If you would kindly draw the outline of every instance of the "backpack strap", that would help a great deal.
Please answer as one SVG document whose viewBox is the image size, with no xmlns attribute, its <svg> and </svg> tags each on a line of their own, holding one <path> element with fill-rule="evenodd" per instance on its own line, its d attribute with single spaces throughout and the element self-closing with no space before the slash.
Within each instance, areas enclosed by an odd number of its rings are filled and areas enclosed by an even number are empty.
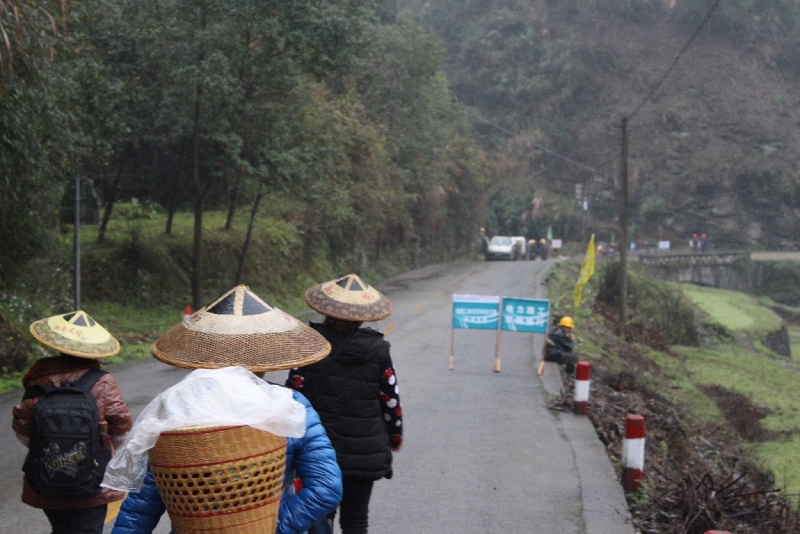
<svg viewBox="0 0 800 534">
<path fill-rule="evenodd" d="M 103 376 L 108 372 L 98 368 L 91 368 L 71 386 L 84 392 L 88 392 L 102 376 Z M 22 399 L 23 401 L 31 398 L 36 398 L 41 396 L 49 390 L 56 388 L 54 386 L 34 385 L 27 388 L 26 389 Z"/>
<path fill-rule="evenodd" d="M 37 398 L 43 395 L 50 386 L 34 385 L 27 388 L 26 389 L 24 394 L 22 398 L 23 401 L 33 398 Z"/>
<path fill-rule="evenodd" d="M 84 392 L 89 392 L 98 380 L 108 372 L 98 368 L 91 368 L 76 381 L 71 386 Z"/>
</svg>

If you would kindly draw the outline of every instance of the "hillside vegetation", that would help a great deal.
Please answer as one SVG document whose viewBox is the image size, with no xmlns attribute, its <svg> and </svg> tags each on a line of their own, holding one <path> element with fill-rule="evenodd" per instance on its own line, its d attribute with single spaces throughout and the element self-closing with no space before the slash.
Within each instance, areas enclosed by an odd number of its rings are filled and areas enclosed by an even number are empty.
<svg viewBox="0 0 800 534">
<path fill-rule="evenodd" d="M 444 41 L 447 51 L 447 71 L 454 93 L 477 114 L 505 130 L 476 119 L 475 124 L 499 165 L 490 199 L 491 229 L 520 228 L 541 234 L 541 228 L 554 220 L 558 236 L 580 231 L 579 204 L 574 200 L 576 183 L 586 187 L 589 228 L 605 241 L 618 232 L 621 120 L 628 117 L 631 238 L 654 241 L 660 234 L 682 247 L 693 232 L 708 232 L 713 247 L 798 248 L 800 169 L 797 153 L 800 112 L 800 4 L 793 1 L 723 0 L 650 100 L 646 98 L 675 60 L 714 2 L 699 0 L 408 0 L 418 17 Z M 549 148 L 572 162 L 540 148 Z"/>
<path fill-rule="evenodd" d="M 110 362 L 148 357 L 151 343 L 180 320 L 185 306 L 191 304 L 192 290 L 190 276 L 192 252 L 193 214 L 184 212 L 174 214 L 172 233 L 166 235 L 163 230 L 167 214 L 143 209 L 136 203 L 122 203 L 109 223 L 105 239 L 97 242 L 98 226 L 85 226 L 82 232 L 81 285 L 81 306 L 121 342 L 121 355 Z M 227 213 L 209 210 L 204 216 L 202 306 L 207 304 L 238 282 L 246 284 L 267 301 L 290 313 L 308 309 L 302 297 L 307 288 L 318 282 L 342 275 L 348 267 L 357 269 L 363 278 L 371 282 L 433 259 L 413 250 L 386 250 L 367 265 L 332 260 L 326 248 L 314 246 L 292 220 L 291 202 L 272 196 L 257 216 L 250 237 L 250 247 L 240 275 L 240 263 L 250 214 L 243 211 L 236 215 L 230 228 L 225 228 Z M 0 290 L 0 390 L 19 387 L 18 378 L 33 360 L 45 354 L 44 348 L 30 337 L 26 327 L 35 320 L 73 308 L 72 234 L 52 233 L 46 253 L 29 262 L 30 269 L 14 288 Z M 446 259 L 448 253 L 442 249 L 436 257 Z"/>
<path fill-rule="evenodd" d="M 256 0 L 85 0 L 10 0 L 0 3 L 0 167 L 0 369 L 19 370 L 40 354 L 26 332 L 30 321 L 73 309 L 72 238 L 76 210 L 83 224 L 82 306 L 116 311 L 111 317 L 97 316 L 101 324 L 134 317 L 133 308 L 182 310 L 187 302 L 196 309 L 240 281 L 249 283 L 278 304 L 291 304 L 310 281 L 354 271 L 369 276 L 470 253 L 482 222 L 489 171 L 486 156 L 475 140 L 462 105 L 452 96 L 443 70 L 444 48 L 428 31 L 397 11 L 394 0 L 343 0 L 275 2 Z"/>
</svg>

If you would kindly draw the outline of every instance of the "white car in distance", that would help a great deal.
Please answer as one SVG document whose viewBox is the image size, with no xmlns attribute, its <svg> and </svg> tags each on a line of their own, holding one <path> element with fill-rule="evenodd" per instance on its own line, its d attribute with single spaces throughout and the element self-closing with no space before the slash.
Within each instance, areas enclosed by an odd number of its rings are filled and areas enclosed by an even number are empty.
<svg viewBox="0 0 800 534">
<path fill-rule="evenodd" d="M 485 255 L 485 260 L 495 260 L 502 259 L 515 260 L 523 257 L 523 251 L 518 240 L 508 236 L 494 236 L 489 241 Z"/>
</svg>

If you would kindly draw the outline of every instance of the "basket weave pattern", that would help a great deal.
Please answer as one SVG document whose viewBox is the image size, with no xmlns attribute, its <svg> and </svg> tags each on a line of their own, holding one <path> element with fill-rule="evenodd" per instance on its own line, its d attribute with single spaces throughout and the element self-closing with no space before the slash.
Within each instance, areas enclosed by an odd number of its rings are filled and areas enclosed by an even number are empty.
<svg viewBox="0 0 800 534">
<path fill-rule="evenodd" d="M 311 336 L 301 328 L 278 335 L 270 334 L 230 335 L 228 336 L 193 332 L 178 324 L 155 343 L 152 350 L 154 356 L 165 363 L 186 368 L 223 368 L 229 366 L 241 366 L 255 372 L 281 370 L 289 369 L 317 361 L 329 353 L 331 347 L 322 336 Z M 213 360 L 207 356 L 214 355 Z M 265 359 L 264 354 L 270 355 Z"/>
<path fill-rule="evenodd" d="M 150 454 L 150 463 L 157 487 L 171 519 L 173 530 L 177 533 L 221 532 L 240 534 L 274 534 L 280 501 L 282 495 L 286 456 L 286 438 L 245 426 L 233 427 L 195 427 L 162 433 Z"/>
<path fill-rule="evenodd" d="M 344 302 L 332 299 L 318 288 L 320 286 L 315 286 L 307 291 L 304 298 L 311 308 L 324 315 L 344 320 L 357 321 L 376 321 L 388 317 L 393 311 L 393 307 L 391 302 L 383 296 L 376 302 L 360 304 Z"/>
</svg>

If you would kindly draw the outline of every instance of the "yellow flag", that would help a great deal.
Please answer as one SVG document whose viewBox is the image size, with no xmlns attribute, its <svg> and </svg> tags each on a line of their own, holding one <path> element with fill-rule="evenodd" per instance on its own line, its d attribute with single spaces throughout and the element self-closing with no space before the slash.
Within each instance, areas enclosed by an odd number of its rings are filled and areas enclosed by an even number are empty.
<svg viewBox="0 0 800 534">
<path fill-rule="evenodd" d="M 576 285 L 574 297 L 574 304 L 576 307 L 580 304 L 582 297 L 582 288 L 594 272 L 595 258 L 595 237 L 593 233 L 587 247 L 586 255 L 582 263 L 578 280 Z"/>
</svg>

